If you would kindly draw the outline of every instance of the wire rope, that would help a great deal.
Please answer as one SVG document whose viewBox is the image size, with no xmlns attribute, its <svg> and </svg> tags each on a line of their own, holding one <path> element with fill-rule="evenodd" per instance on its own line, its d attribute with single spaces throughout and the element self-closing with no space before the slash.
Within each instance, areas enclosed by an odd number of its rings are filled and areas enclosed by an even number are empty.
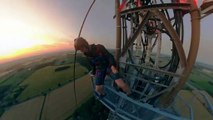
<svg viewBox="0 0 213 120">
<path fill-rule="evenodd" d="M 74 65 L 73 70 L 74 68 L 73 73 L 73 78 L 74 82 L 73 86 L 75 99 L 75 105 L 77 106 L 78 103 L 77 100 L 76 88 L 75 81 L 75 69 L 76 65 L 75 67 L 76 62 L 77 50 L 75 50 L 74 61 Z M 93 1 L 90 6 L 85 16 L 83 21 L 79 32 L 78 37 L 80 37 L 84 24 L 90 11 L 96 0 L 93 0 Z"/>
</svg>

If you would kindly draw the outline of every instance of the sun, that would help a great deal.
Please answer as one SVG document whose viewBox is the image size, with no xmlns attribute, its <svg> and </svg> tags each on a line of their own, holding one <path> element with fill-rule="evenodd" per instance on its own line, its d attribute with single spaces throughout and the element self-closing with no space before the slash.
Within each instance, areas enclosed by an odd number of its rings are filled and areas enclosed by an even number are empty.
<svg viewBox="0 0 213 120">
<path fill-rule="evenodd" d="M 41 45 L 52 44 L 51 40 L 47 37 L 45 36 L 44 38 L 44 34 L 47 34 L 47 32 L 41 29 L 38 29 L 37 26 L 32 25 L 20 20 L 9 18 L 2 18 L 0 24 L 0 59 L 15 57 L 21 54 L 28 53 L 35 47 Z"/>
<path fill-rule="evenodd" d="M 1 10 L 0 11 L 0 64 L 6 62 L 7 60 L 11 60 L 19 58 L 28 57 L 39 54 L 61 50 L 68 49 L 70 48 L 70 36 L 66 34 L 57 21 L 52 20 L 50 16 L 45 14 L 34 6 L 34 4 L 30 2 L 22 3 L 19 1 L 13 1 L 13 4 L 11 4 L 11 1 L 4 1 L 0 6 Z"/>
<path fill-rule="evenodd" d="M 14 35 L 12 36 L 7 37 L 3 36 L 4 37 L 0 36 L 0 37 L 2 40 L 0 46 L 0 55 L 1 57 L 6 56 L 4 57 L 9 56 L 16 56 L 17 53 L 18 55 L 18 51 L 26 49 L 30 50 L 29 49 L 42 44 L 45 44 L 45 41 L 43 40 L 28 39 L 27 37 L 23 36 L 20 37 L 20 38 Z"/>
</svg>

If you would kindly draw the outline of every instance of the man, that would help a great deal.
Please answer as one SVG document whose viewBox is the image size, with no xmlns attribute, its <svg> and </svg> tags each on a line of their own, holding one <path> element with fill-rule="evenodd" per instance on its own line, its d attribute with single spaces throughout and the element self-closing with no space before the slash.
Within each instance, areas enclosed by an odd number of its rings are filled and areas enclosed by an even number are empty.
<svg viewBox="0 0 213 120">
<path fill-rule="evenodd" d="M 97 45 L 93 44 L 89 45 L 87 41 L 83 38 L 81 37 L 79 37 L 74 40 L 74 46 L 76 50 L 80 50 L 83 54 L 89 58 L 90 62 L 93 67 L 93 72 L 92 72 L 95 76 L 95 82 L 96 86 L 95 89 L 98 95 L 101 96 L 105 96 L 106 94 L 103 87 L 106 74 L 110 73 L 110 77 L 114 80 L 118 87 L 122 89 L 127 95 L 130 94 L 130 90 L 127 84 L 125 83 L 124 82 L 119 75 L 118 71 L 116 68 L 116 63 L 114 58 L 113 55 L 108 52 L 104 46 L 99 44 Z"/>
</svg>

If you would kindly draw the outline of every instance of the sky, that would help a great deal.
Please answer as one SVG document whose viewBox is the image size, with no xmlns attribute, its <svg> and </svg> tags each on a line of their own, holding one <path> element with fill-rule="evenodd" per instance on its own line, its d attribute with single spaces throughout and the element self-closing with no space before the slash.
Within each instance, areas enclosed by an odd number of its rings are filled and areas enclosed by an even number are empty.
<svg viewBox="0 0 213 120">
<path fill-rule="evenodd" d="M 33 55 L 47 52 L 51 51 L 55 51 L 65 49 L 73 49 L 73 39 L 77 37 L 83 20 L 86 13 L 92 1 L 93 0 L 0 0 L 0 63 L 8 60 L 22 57 L 28 55 Z M 115 48 L 115 19 L 112 18 L 115 12 L 114 7 L 114 0 L 97 0 L 90 12 L 86 22 L 85 23 L 81 36 L 87 39 L 89 43 L 102 44 L 109 48 Z M 200 47 L 198 55 L 198 61 L 205 62 L 203 63 L 213 64 L 213 57 L 210 55 L 213 51 L 212 47 L 213 43 L 213 36 L 212 31 L 213 25 L 212 23 L 213 19 L 213 15 L 203 19 L 201 23 L 201 38 Z M 185 39 L 184 43 L 187 50 L 190 39 L 191 33 L 186 31 L 190 31 L 190 21 L 189 16 L 184 17 L 185 27 Z M 199 2 L 201 5 L 201 0 Z"/>
</svg>

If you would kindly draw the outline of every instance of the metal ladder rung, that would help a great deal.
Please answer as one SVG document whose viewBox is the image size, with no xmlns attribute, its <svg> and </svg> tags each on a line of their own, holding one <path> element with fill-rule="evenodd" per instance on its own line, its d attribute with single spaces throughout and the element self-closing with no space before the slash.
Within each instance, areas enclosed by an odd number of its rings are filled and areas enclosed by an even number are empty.
<svg viewBox="0 0 213 120">
<path fill-rule="evenodd" d="M 152 70 L 158 72 L 163 73 L 170 76 L 181 77 L 184 75 L 177 74 L 170 72 L 159 69 L 154 68 L 143 65 L 137 65 L 129 63 L 124 62 L 120 62 L 120 63 L 132 66 L 145 69 Z"/>
</svg>

